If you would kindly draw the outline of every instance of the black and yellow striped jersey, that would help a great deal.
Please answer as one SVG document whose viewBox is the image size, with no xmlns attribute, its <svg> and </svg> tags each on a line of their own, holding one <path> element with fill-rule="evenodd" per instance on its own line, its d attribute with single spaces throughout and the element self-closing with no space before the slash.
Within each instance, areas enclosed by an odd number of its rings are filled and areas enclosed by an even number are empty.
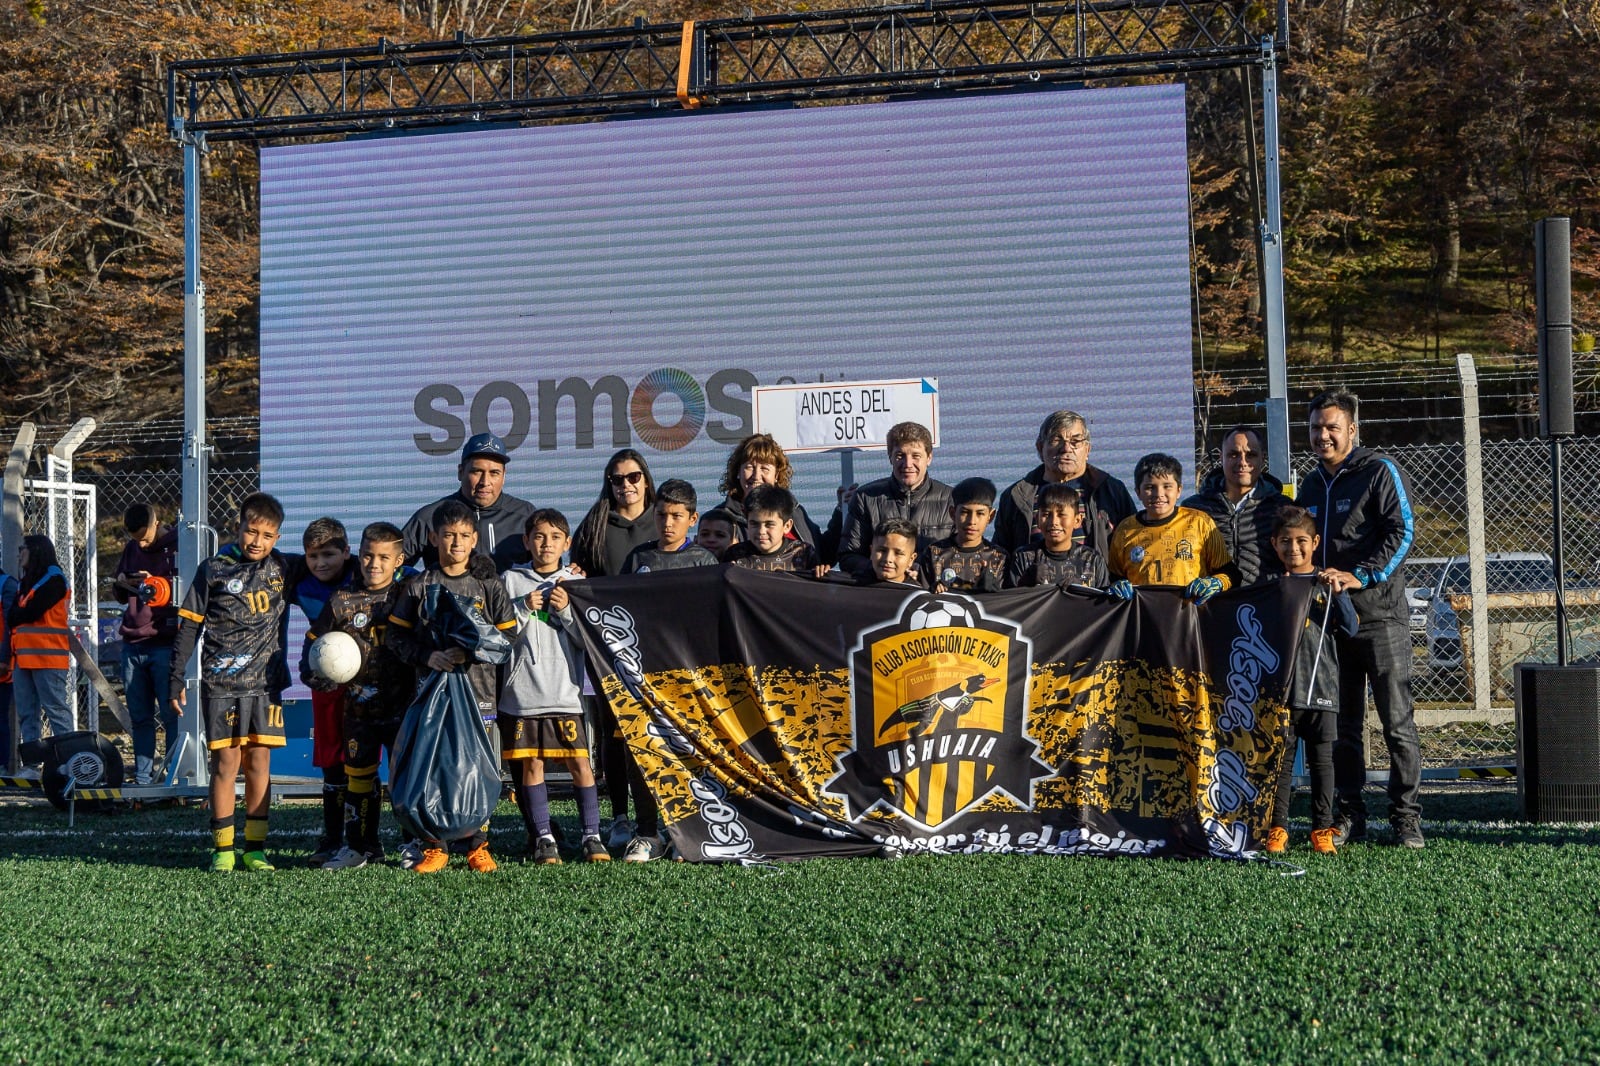
<svg viewBox="0 0 1600 1066">
<path fill-rule="evenodd" d="M 346 713 L 365 718 L 384 719 L 398 717 L 406 711 L 416 691 L 417 672 L 384 644 L 389 617 L 401 588 L 401 581 L 397 580 L 382 590 L 369 590 L 357 584 L 334 592 L 306 636 L 301 655 L 301 678 L 309 684 L 311 680 L 307 653 L 316 639 L 325 633 L 341 630 L 353 636 L 364 648 L 361 671 L 343 687 L 343 707 Z"/>
<path fill-rule="evenodd" d="M 517 619 L 504 585 L 499 577 L 491 573 L 481 577 L 471 572 L 460 575 L 447 575 L 435 568 L 406 578 L 394 599 L 385 636 L 385 645 L 397 657 L 422 672 L 428 671 L 427 661 L 432 651 L 450 651 L 450 646 L 438 643 L 432 631 L 430 605 L 439 599 L 437 593 L 429 594 L 429 586 L 439 586 L 472 605 L 490 625 L 515 636 Z M 464 667 L 477 698 L 480 712 L 487 718 L 494 717 L 498 703 L 498 665 L 470 660 Z"/>
<path fill-rule="evenodd" d="M 1042 543 L 1035 543 L 1017 549 L 1012 555 L 1007 574 L 1007 587 L 1024 587 L 1066 585 L 1075 585 L 1103 588 L 1109 584 L 1106 564 L 1096 549 L 1090 544 L 1078 544 L 1063 552 L 1054 552 L 1044 547 Z"/>
<path fill-rule="evenodd" d="M 932 589 L 942 586 L 946 591 L 979 592 L 997 591 L 1003 587 L 1009 554 L 986 539 L 974 548 L 964 548 L 956 545 L 953 537 L 946 537 L 924 547 L 918 557 L 918 575 L 925 586 Z"/>
</svg>

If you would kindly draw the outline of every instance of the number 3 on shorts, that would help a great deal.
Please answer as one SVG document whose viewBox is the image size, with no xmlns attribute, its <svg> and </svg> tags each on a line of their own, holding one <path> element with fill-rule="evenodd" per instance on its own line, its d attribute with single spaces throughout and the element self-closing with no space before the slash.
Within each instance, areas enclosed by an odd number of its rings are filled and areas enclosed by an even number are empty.
<svg viewBox="0 0 1600 1066">
<path fill-rule="evenodd" d="M 577 733 L 577 722 L 572 719 L 566 719 L 559 722 L 560 730 L 563 740 L 570 743 L 576 742 L 578 738 Z"/>
</svg>

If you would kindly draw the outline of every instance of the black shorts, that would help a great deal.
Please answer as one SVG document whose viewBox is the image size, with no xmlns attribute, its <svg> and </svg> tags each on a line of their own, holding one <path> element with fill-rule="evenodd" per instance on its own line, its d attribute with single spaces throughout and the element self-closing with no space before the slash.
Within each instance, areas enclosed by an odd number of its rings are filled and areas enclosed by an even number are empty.
<svg viewBox="0 0 1600 1066">
<path fill-rule="evenodd" d="M 589 738 L 583 715 L 575 712 L 529 718 L 503 716 L 499 719 L 502 757 L 507 761 L 531 758 L 543 760 L 589 758 Z"/>
<path fill-rule="evenodd" d="M 384 751 L 391 753 L 402 718 L 377 719 L 346 714 L 343 722 L 345 745 L 344 762 L 347 767 L 365 768 L 378 766 Z"/>
<path fill-rule="evenodd" d="M 282 707 L 272 702 L 266 694 L 208 699 L 204 700 L 208 746 L 212 750 L 249 746 L 282 747 L 286 742 Z"/>
</svg>

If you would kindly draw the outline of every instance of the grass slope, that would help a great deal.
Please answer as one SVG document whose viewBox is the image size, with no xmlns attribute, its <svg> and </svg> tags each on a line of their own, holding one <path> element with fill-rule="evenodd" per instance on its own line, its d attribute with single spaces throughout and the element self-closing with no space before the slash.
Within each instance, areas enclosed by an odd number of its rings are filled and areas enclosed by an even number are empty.
<svg viewBox="0 0 1600 1066">
<path fill-rule="evenodd" d="M 274 876 L 214 876 L 200 868 L 203 813 L 190 810 L 82 817 L 75 832 L 52 810 L 7 808 L 0 816 L 0 907 L 10 934 L 0 942 L 0 1062 L 417 1060 L 1003 1062 L 1103 1059 L 1175 1062 L 1591 1060 L 1600 1055 L 1600 1002 L 1593 951 L 1600 904 L 1600 830 L 1510 825 L 1515 798 L 1505 790 L 1429 797 L 1430 848 L 1419 854 L 1370 843 L 1315 862 L 1296 834 L 1297 878 L 1270 864 L 998 857 L 817 861 L 772 869 L 680 865 L 533 868 L 509 860 L 491 877 L 456 867 L 430 878 L 387 867 L 342 873 L 283 868 Z M 284 868 L 308 851 L 319 812 L 290 806 L 273 815 Z M 500 841 L 521 841 L 517 816 L 504 806 L 495 824 Z"/>
</svg>

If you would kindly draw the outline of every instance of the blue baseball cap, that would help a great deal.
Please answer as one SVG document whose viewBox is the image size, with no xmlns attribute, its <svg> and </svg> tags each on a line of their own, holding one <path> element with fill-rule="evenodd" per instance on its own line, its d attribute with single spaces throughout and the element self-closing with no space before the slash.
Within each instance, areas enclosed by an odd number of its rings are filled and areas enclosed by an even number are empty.
<svg viewBox="0 0 1600 1066">
<path fill-rule="evenodd" d="M 473 458 L 484 457 L 495 459 L 503 464 L 509 461 L 508 449 L 499 437 L 491 433 L 479 433 L 468 439 L 461 454 L 461 462 L 465 463 Z"/>
</svg>

